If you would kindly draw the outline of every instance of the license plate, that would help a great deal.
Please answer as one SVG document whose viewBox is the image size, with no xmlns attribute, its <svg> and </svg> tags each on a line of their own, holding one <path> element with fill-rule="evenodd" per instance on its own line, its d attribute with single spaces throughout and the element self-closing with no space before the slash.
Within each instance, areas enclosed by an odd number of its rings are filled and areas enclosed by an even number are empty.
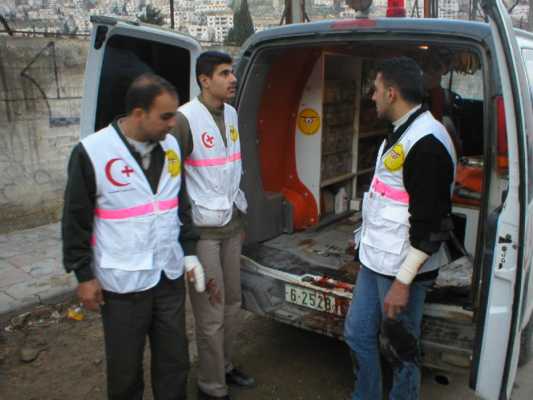
<svg viewBox="0 0 533 400">
<path fill-rule="evenodd" d="M 341 315 L 340 307 L 336 307 L 335 298 L 331 295 L 310 289 L 286 284 L 285 287 L 285 300 L 288 302 L 309 308 L 320 311 Z"/>
</svg>

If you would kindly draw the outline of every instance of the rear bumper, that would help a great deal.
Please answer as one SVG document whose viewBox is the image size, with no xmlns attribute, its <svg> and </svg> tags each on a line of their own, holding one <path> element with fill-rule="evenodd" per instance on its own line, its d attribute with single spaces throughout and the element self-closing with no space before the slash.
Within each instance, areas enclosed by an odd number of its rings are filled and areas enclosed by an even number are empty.
<svg viewBox="0 0 533 400">
<path fill-rule="evenodd" d="M 243 299 L 243 308 L 255 314 L 271 318 L 280 322 L 314 332 L 343 340 L 344 322 L 352 297 L 351 285 L 329 279 L 327 287 L 321 287 L 318 282 L 323 281 L 323 277 L 307 275 L 297 275 L 262 266 L 246 256 L 242 256 L 241 269 L 241 280 Z M 473 314 L 457 306 L 434 304 L 425 305 L 422 332 L 423 365 L 434 369 L 458 372 L 468 372 L 471 366 L 472 346 L 474 335 Z M 319 311 L 291 303 L 285 300 L 285 284 L 311 289 L 335 297 L 336 314 Z"/>
<path fill-rule="evenodd" d="M 318 277 L 307 274 L 300 276 L 262 266 L 246 256 L 242 256 L 241 271 L 241 281 L 243 296 L 243 308 L 258 315 L 266 316 L 285 323 L 340 339 L 343 339 L 343 331 L 344 319 L 352 298 L 351 285 L 343 285 L 339 283 L 344 288 L 327 288 L 319 286 L 322 277 Z M 320 293 L 334 297 L 336 314 L 319 311 L 290 303 L 285 300 L 285 288 L 286 284 L 312 289 Z M 330 286 L 334 286 L 336 281 L 329 279 Z"/>
</svg>

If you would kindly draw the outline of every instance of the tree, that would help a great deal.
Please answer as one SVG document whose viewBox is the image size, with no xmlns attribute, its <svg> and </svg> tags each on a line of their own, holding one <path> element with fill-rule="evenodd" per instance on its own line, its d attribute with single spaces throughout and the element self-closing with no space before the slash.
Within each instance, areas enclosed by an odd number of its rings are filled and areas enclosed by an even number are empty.
<svg viewBox="0 0 533 400">
<path fill-rule="evenodd" d="M 145 7 L 143 12 L 137 15 L 137 16 L 141 22 L 156 25 L 164 25 L 164 18 L 161 14 L 161 11 L 157 8 L 150 4 Z"/>
<path fill-rule="evenodd" d="M 254 29 L 253 22 L 249 9 L 247 0 L 241 0 L 240 4 L 240 8 L 234 12 L 233 26 L 228 33 L 226 40 L 226 44 L 240 46 L 244 43 L 246 39 L 254 33 Z"/>
</svg>

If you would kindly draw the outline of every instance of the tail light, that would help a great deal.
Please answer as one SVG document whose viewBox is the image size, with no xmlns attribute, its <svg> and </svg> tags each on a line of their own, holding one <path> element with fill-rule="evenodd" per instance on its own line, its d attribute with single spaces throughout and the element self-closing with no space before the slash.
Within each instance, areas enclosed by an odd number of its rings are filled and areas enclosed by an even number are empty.
<svg viewBox="0 0 533 400">
<path fill-rule="evenodd" d="M 342 20 L 334 21 L 331 26 L 332 29 L 337 29 L 342 30 L 342 29 L 365 28 L 373 28 L 377 25 L 375 20 L 369 19 L 348 19 Z"/>
<path fill-rule="evenodd" d="M 508 169 L 508 147 L 506 126 L 504 101 L 502 96 L 496 96 L 497 118 L 497 169 L 500 174 L 507 173 Z"/>
</svg>

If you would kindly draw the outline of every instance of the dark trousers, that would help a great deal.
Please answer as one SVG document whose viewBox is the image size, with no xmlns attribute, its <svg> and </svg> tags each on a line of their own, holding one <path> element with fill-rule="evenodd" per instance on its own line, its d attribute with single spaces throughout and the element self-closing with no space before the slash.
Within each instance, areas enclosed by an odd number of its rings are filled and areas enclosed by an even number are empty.
<svg viewBox="0 0 533 400">
<path fill-rule="evenodd" d="M 155 287 L 143 292 L 120 294 L 104 291 L 104 299 L 105 303 L 102 307 L 102 315 L 107 365 L 107 381 L 108 399 L 113 400 L 142 400 L 144 388 L 143 373 L 143 356 L 147 335 L 150 341 L 152 390 L 155 400 L 179 400 L 186 399 L 186 386 L 189 367 L 188 346 L 185 327 L 185 292 L 184 277 L 171 281 L 162 273 L 161 279 Z"/>
</svg>

